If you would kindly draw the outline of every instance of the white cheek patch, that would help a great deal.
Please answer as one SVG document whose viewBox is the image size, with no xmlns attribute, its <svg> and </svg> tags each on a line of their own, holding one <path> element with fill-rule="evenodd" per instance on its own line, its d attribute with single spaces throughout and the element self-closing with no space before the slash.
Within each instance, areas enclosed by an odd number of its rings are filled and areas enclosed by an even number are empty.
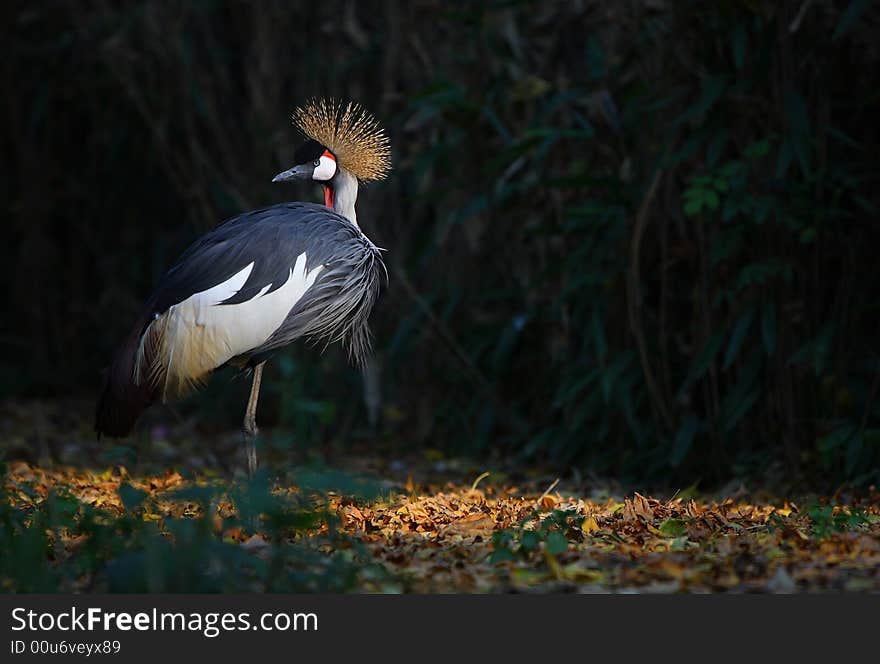
<svg viewBox="0 0 880 664">
<path fill-rule="evenodd" d="M 325 155 L 320 157 L 320 163 L 315 169 L 313 175 L 313 179 L 319 181 L 326 181 L 331 179 L 336 173 L 336 163 L 334 159 Z"/>
</svg>

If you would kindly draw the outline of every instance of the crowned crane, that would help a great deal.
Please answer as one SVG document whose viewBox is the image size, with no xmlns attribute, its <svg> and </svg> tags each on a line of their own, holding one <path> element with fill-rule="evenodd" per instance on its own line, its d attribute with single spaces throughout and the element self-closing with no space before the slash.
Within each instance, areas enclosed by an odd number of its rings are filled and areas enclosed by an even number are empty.
<svg viewBox="0 0 880 664">
<path fill-rule="evenodd" d="M 152 403 L 183 395 L 204 382 L 213 371 L 228 364 L 252 372 L 252 385 L 243 424 L 249 474 L 256 472 L 256 411 L 264 362 L 274 351 L 300 338 L 331 342 L 343 339 L 354 362 L 361 365 L 370 351 L 369 316 L 387 273 L 378 249 L 361 231 L 354 211 L 359 182 L 383 179 L 391 169 L 389 140 L 374 118 L 357 104 L 324 99 L 311 101 L 293 111 L 293 120 L 307 140 L 295 151 L 295 166 L 276 175 L 272 181 L 313 180 L 323 185 L 325 205 L 295 201 L 247 212 L 226 221 L 193 243 L 162 279 L 113 357 L 97 407 L 95 428 L 98 435 L 125 436 L 132 430 L 140 414 Z"/>
</svg>

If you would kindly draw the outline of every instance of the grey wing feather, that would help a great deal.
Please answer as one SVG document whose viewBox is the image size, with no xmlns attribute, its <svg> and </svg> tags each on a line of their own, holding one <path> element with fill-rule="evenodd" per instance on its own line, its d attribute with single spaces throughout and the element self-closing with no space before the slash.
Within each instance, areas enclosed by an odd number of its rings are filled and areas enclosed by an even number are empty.
<svg viewBox="0 0 880 664">
<path fill-rule="evenodd" d="M 370 353 L 371 341 L 368 318 L 378 297 L 382 281 L 388 277 L 379 250 L 359 230 L 351 226 L 355 232 L 345 237 L 334 237 L 332 246 L 323 251 L 317 250 L 324 268 L 313 285 L 294 306 L 278 330 L 256 352 L 264 352 L 283 346 L 300 337 L 322 340 L 326 343 L 345 340 L 351 359 L 361 366 Z"/>
</svg>

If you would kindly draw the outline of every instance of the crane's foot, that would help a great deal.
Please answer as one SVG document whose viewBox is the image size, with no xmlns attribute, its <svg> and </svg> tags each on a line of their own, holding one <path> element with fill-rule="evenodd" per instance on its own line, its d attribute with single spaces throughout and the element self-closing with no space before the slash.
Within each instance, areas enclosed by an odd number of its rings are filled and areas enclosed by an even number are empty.
<svg viewBox="0 0 880 664">
<path fill-rule="evenodd" d="M 251 391 L 245 415 L 243 426 L 243 431 L 245 439 L 247 461 L 248 465 L 248 475 L 252 479 L 256 473 L 257 463 L 256 438 L 258 434 L 258 429 L 256 425 L 256 411 L 263 368 L 265 363 L 264 361 L 254 367 L 253 372 Z"/>
<path fill-rule="evenodd" d="M 254 422 L 246 419 L 243 427 L 243 431 L 245 442 L 245 449 L 247 461 L 248 480 L 252 482 L 256 474 L 258 465 L 257 458 L 257 446 L 256 446 L 258 430 Z M 253 532 L 258 532 L 260 525 L 260 519 L 259 514 L 253 514 L 244 520 L 247 525 Z"/>
<path fill-rule="evenodd" d="M 243 432 L 245 440 L 245 446 L 248 470 L 248 477 L 253 478 L 257 470 L 258 464 L 257 457 L 256 440 L 258 432 L 255 422 L 250 422 L 246 421 L 243 428 Z"/>
</svg>

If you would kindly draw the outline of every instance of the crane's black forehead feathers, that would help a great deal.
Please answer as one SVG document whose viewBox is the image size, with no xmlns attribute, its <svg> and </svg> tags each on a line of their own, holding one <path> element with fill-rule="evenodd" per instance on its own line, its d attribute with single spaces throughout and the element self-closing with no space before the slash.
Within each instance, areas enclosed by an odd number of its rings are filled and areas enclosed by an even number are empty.
<svg viewBox="0 0 880 664">
<path fill-rule="evenodd" d="M 314 139 L 310 139 L 298 147 L 294 155 L 294 164 L 301 164 L 313 161 L 321 157 L 326 148 L 320 143 Z"/>
</svg>

